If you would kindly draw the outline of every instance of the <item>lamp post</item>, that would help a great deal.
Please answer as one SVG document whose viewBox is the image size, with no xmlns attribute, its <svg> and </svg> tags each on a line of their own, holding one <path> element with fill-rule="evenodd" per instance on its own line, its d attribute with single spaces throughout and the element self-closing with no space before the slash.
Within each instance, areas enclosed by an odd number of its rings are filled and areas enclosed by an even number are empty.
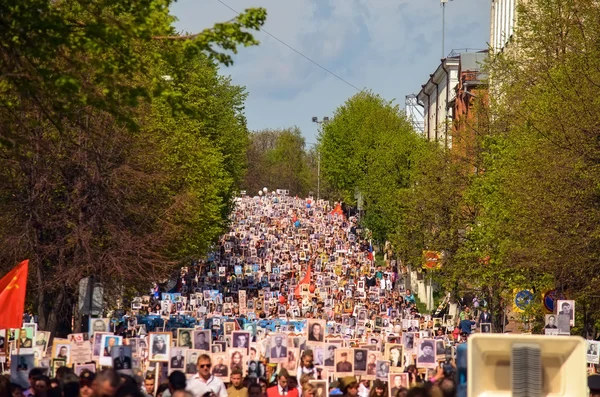
<svg viewBox="0 0 600 397">
<path fill-rule="evenodd" d="M 317 147 L 317 166 L 318 178 L 317 182 L 318 186 L 317 187 L 317 200 L 321 199 L 320 198 L 320 152 L 318 146 Z M 329 117 L 325 116 L 322 120 L 319 120 L 317 116 L 313 117 L 312 118 L 312 122 L 317 123 L 319 126 L 319 130 L 324 122 L 325 123 L 329 122 Z"/>
</svg>

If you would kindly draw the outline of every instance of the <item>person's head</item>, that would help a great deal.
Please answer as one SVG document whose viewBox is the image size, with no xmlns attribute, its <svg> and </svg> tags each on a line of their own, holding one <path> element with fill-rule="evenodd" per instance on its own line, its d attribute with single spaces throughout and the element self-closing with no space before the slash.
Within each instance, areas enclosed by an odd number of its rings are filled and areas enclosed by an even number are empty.
<svg viewBox="0 0 600 397">
<path fill-rule="evenodd" d="M 112 369 L 104 369 L 97 374 L 92 384 L 93 393 L 95 397 L 109 397 L 114 396 L 115 392 L 118 387 L 120 383 L 120 379 L 116 372 Z M 152 389 L 148 393 L 154 393 L 154 382 L 152 382 Z"/>
<path fill-rule="evenodd" d="M 37 375 L 33 380 L 32 388 L 33 390 L 33 394 L 37 397 L 44 397 L 47 395 L 48 391 L 50 388 L 50 380 L 47 376 L 43 375 Z"/>
<path fill-rule="evenodd" d="M 358 391 L 359 383 L 358 383 L 355 378 L 353 381 L 346 381 L 347 385 L 345 387 L 345 394 L 349 396 L 356 396 L 358 395 Z"/>
<path fill-rule="evenodd" d="M 255 361 L 249 361 L 249 372 L 256 372 L 257 368 L 257 362 Z"/>
<path fill-rule="evenodd" d="M 282 346 L 282 344 L 283 340 L 281 336 L 277 336 L 275 339 L 276 346 Z"/>
<path fill-rule="evenodd" d="M 263 391 L 261 385 L 262 384 L 250 384 L 248 388 L 248 396 L 251 397 L 262 397 L 263 393 Z"/>
<path fill-rule="evenodd" d="M 443 397 L 454 397 L 456 394 L 456 384 L 454 379 L 449 377 L 445 377 L 439 384 L 439 388 L 441 392 Z"/>
<path fill-rule="evenodd" d="M 241 346 L 245 346 L 247 341 L 247 337 L 246 334 L 238 334 L 237 337 L 238 345 Z"/>
<path fill-rule="evenodd" d="M 155 385 L 155 377 L 153 373 L 148 373 L 145 378 L 144 381 L 144 387 L 149 394 L 153 394 L 154 393 Z"/>
<path fill-rule="evenodd" d="M 368 356 L 368 360 L 370 364 L 374 364 L 376 361 L 376 355 L 374 354 L 369 354 Z"/>
<path fill-rule="evenodd" d="M 306 384 L 302 386 L 302 388 L 303 393 L 302 396 L 305 397 L 315 397 L 315 391 L 316 391 L 313 385 L 309 383 Z"/>
<path fill-rule="evenodd" d="M 363 361 L 364 357 L 364 352 L 360 350 L 356 350 L 358 351 L 355 351 L 355 360 L 358 361 Z"/>
<path fill-rule="evenodd" d="M 571 311 L 571 307 L 570 303 L 566 302 L 563 302 L 561 307 L 563 312 L 569 312 Z"/>
<path fill-rule="evenodd" d="M 342 352 L 340 356 L 341 357 L 341 361 L 344 362 L 348 360 L 348 356 L 347 352 Z"/>
<path fill-rule="evenodd" d="M 169 375 L 168 380 L 169 389 L 172 396 L 175 391 L 180 390 L 184 390 L 186 387 L 186 377 L 184 373 L 180 371 L 176 370 Z"/>
<path fill-rule="evenodd" d="M 257 351 L 255 351 L 257 350 L 253 347 L 250 348 L 250 352 L 249 359 L 251 360 L 255 360 L 256 358 Z"/>
<path fill-rule="evenodd" d="M 199 343 L 204 343 L 206 341 L 206 337 L 204 332 L 199 332 L 197 338 Z"/>
<path fill-rule="evenodd" d="M 313 365 L 314 356 L 312 350 L 306 350 L 308 351 L 304 351 L 301 357 L 301 366 L 307 368 L 311 368 Z"/>
<path fill-rule="evenodd" d="M 124 347 L 120 346 L 122 347 L 119 347 L 119 356 L 122 357 L 124 356 L 125 351 Z"/>
<path fill-rule="evenodd" d="M 92 397 L 93 393 L 92 385 L 95 378 L 95 373 L 86 369 L 81 372 L 79 379 L 79 391 L 80 397 Z"/>
<path fill-rule="evenodd" d="M 156 397 L 162 397 L 164 392 L 169 389 L 169 385 L 164 383 L 158 386 L 156 393 Z"/>
<path fill-rule="evenodd" d="M 242 371 L 236 369 L 231 372 L 230 379 L 232 385 L 236 388 L 240 388 L 242 385 Z"/>
<path fill-rule="evenodd" d="M 402 382 L 402 378 L 401 375 L 395 375 L 393 379 L 394 385 L 396 387 L 397 387 L 401 386 Z"/>
<path fill-rule="evenodd" d="M 106 326 L 103 320 L 101 319 L 97 319 L 93 322 L 92 331 L 95 332 L 105 332 L 106 330 Z"/>
<path fill-rule="evenodd" d="M 154 342 L 156 348 L 159 349 L 163 349 L 165 346 L 165 341 L 164 339 L 161 335 L 157 335 Z"/>
<path fill-rule="evenodd" d="M 20 338 L 22 339 L 26 339 L 27 337 L 27 330 L 24 328 L 22 328 L 19 333 Z"/>
<path fill-rule="evenodd" d="M 197 363 L 197 367 L 199 375 L 206 380 L 210 379 L 211 364 L 211 360 L 210 356 L 206 354 L 202 354 L 198 359 Z"/>
<path fill-rule="evenodd" d="M 288 379 L 289 375 L 286 369 L 281 369 L 278 375 L 278 383 L 282 388 L 286 388 L 288 385 Z"/>
<path fill-rule="evenodd" d="M 61 346 L 59 349 L 59 356 L 64 357 L 66 356 L 68 351 L 66 346 Z"/>
<path fill-rule="evenodd" d="M 412 295 L 411 294 L 411 290 L 410 289 L 406 289 L 405 295 L 406 294 L 408 296 Z"/>
</svg>

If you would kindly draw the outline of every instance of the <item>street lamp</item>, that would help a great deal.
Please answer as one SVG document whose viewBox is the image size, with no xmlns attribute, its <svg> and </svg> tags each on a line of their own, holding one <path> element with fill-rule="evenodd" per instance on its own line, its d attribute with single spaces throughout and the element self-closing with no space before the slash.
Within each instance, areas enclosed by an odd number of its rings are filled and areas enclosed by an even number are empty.
<svg viewBox="0 0 600 397">
<path fill-rule="evenodd" d="M 320 152 L 317 146 L 317 157 L 318 175 L 317 198 L 319 201 L 320 197 Z M 323 123 L 328 123 L 329 121 L 329 117 L 325 116 L 322 120 L 319 120 L 318 117 L 314 116 L 313 118 L 312 116 L 312 122 L 316 123 L 319 125 L 319 129 L 320 129 Z"/>
</svg>

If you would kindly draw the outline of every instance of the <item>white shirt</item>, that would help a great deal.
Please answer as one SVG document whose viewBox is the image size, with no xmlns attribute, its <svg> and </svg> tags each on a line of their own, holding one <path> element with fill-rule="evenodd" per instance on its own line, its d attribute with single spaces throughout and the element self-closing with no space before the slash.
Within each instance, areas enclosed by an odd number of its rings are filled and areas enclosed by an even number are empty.
<svg viewBox="0 0 600 397">
<path fill-rule="evenodd" d="M 211 377 L 206 381 L 198 374 L 194 374 L 187 382 L 186 390 L 192 393 L 196 397 L 202 397 L 205 393 L 210 392 L 214 393 L 218 397 L 228 397 L 228 392 L 227 394 L 226 388 L 222 380 L 211 375 Z"/>
</svg>

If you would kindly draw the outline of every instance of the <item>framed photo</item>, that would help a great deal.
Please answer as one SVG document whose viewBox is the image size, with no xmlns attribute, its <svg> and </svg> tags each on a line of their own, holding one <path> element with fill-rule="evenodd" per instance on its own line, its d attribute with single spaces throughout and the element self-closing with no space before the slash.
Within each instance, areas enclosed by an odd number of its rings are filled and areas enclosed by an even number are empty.
<svg viewBox="0 0 600 397">
<path fill-rule="evenodd" d="M 201 354 L 206 354 L 205 350 L 189 349 L 185 349 L 185 373 L 189 375 L 194 375 L 198 373 L 197 365 L 197 361 Z"/>
<path fill-rule="evenodd" d="M 406 350 L 407 351 L 413 351 L 415 346 L 414 347 L 415 337 L 415 333 L 404 332 L 402 335 L 402 344 Z"/>
<path fill-rule="evenodd" d="M 66 360 L 57 358 L 53 358 L 51 364 L 51 369 L 52 377 L 55 377 L 58 369 L 59 368 L 67 365 L 67 364 Z"/>
<path fill-rule="evenodd" d="M 283 334 L 275 334 L 270 337 L 270 347 L 269 354 L 270 362 L 277 363 L 284 361 L 287 357 L 287 335 Z"/>
<path fill-rule="evenodd" d="M 48 331 L 37 331 L 35 339 L 35 346 L 44 348 L 43 349 L 43 351 L 46 351 L 50 337 L 50 332 Z M 0 346 L 0 351 L 3 350 Z"/>
<path fill-rule="evenodd" d="M 235 323 L 233 322 L 226 322 L 223 324 L 224 328 L 224 335 L 231 335 L 233 332 L 235 328 Z"/>
<path fill-rule="evenodd" d="M 356 348 L 358 349 L 354 349 L 354 372 L 358 375 L 365 375 L 367 371 L 367 358 L 369 353 L 367 349 L 362 349 Z"/>
<path fill-rule="evenodd" d="M 599 349 L 599 342 L 598 341 L 586 340 L 586 359 L 587 363 L 592 364 L 599 364 L 600 362 Z"/>
<path fill-rule="evenodd" d="M 121 346 L 116 347 L 111 350 L 112 361 L 112 365 L 115 371 L 129 375 L 133 375 L 133 367 L 131 346 L 119 345 Z"/>
<path fill-rule="evenodd" d="M 106 335 L 113 335 L 112 333 L 106 332 L 97 332 L 99 333 L 94 333 L 92 340 L 91 338 L 92 346 L 92 357 L 95 359 L 99 358 L 102 354 L 103 352 L 102 337 Z"/>
<path fill-rule="evenodd" d="M 297 371 L 299 357 L 300 353 L 299 349 L 295 348 L 288 348 L 288 355 L 286 359 L 279 364 L 279 369 L 286 369 L 291 376 L 295 376 Z"/>
<path fill-rule="evenodd" d="M 211 330 L 193 330 L 193 348 L 196 350 L 211 351 Z"/>
<path fill-rule="evenodd" d="M 71 362 L 70 361 L 71 353 L 71 344 L 66 340 L 56 340 L 55 338 L 55 342 L 53 345 L 52 354 L 52 358 L 63 360 L 67 363 Z"/>
<path fill-rule="evenodd" d="M 556 315 L 552 314 L 546 314 L 545 317 L 545 325 L 544 329 L 558 329 Z"/>
<path fill-rule="evenodd" d="M 388 378 L 390 370 L 390 365 L 389 361 L 385 360 L 377 360 L 376 363 L 376 379 L 386 382 L 388 381 Z"/>
<path fill-rule="evenodd" d="M 353 376 L 354 368 L 354 349 L 337 349 L 335 352 L 335 372 L 337 377 Z"/>
<path fill-rule="evenodd" d="M 568 315 L 569 317 L 569 324 L 572 328 L 574 326 L 575 312 L 575 301 L 573 300 L 558 300 L 557 303 L 557 314 L 560 315 Z"/>
<path fill-rule="evenodd" d="M 229 378 L 230 372 L 229 366 L 230 359 L 228 353 L 221 353 L 217 354 L 212 354 L 212 375 L 220 379 L 224 382 L 229 382 Z"/>
<path fill-rule="evenodd" d="M 99 332 L 99 333 L 110 332 L 109 325 L 110 318 L 89 318 L 88 323 L 89 328 L 88 329 L 89 338 L 91 339 L 93 334 Z"/>
<path fill-rule="evenodd" d="M 179 328 L 177 331 L 177 346 L 180 347 L 191 348 L 193 347 L 192 342 L 192 333 L 195 329 L 183 328 Z"/>
<path fill-rule="evenodd" d="M 481 323 L 480 326 L 480 332 L 483 333 L 491 333 L 492 325 L 491 323 Z"/>
<path fill-rule="evenodd" d="M 101 348 L 100 355 L 99 364 L 103 366 L 112 366 L 112 352 L 113 348 L 122 345 L 122 336 L 117 336 L 110 334 L 103 334 L 101 341 Z"/>
<path fill-rule="evenodd" d="M 236 370 L 240 370 L 244 375 L 246 372 L 246 368 L 247 356 L 245 353 L 246 349 L 233 348 L 228 351 L 230 358 L 229 363 L 229 367 L 231 371 Z"/>
<path fill-rule="evenodd" d="M 249 349 L 250 339 L 250 332 L 246 331 L 233 331 L 232 334 L 232 347 L 235 348 L 244 348 L 248 350 Z M 247 350 L 246 355 L 248 352 Z"/>
<path fill-rule="evenodd" d="M 186 362 L 185 362 L 187 347 L 172 347 L 170 352 L 169 369 L 169 373 L 175 370 L 184 371 Z"/>
<path fill-rule="evenodd" d="M 367 351 L 367 364 L 366 368 L 365 377 L 367 379 L 375 379 L 377 368 L 377 360 L 382 358 L 381 357 L 381 352 L 371 351 Z"/>
<path fill-rule="evenodd" d="M 327 397 L 329 396 L 328 381 L 326 380 L 316 380 L 312 379 L 308 381 L 314 388 L 314 396 L 317 397 Z"/>
<path fill-rule="evenodd" d="M 417 367 L 426 368 L 436 368 L 436 345 L 435 340 L 431 339 L 424 339 L 419 341 L 418 348 L 417 359 L 416 363 Z"/>
<path fill-rule="evenodd" d="M 20 348 L 25 349 L 30 349 L 33 347 L 34 333 L 34 329 L 32 328 L 26 328 L 24 327 L 19 330 L 19 333 L 17 341 L 17 347 Z"/>
<path fill-rule="evenodd" d="M 409 389 L 409 384 L 408 373 L 389 373 L 389 380 L 388 385 L 390 396 L 396 396 L 396 393 L 402 388 Z"/>
<path fill-rule="evenodd" d="M 396 368 L 403 367 L 403 344 L 399 344 L 385 343 L 385 349 L 384 358 L 390 361 L 390 367 L 394 367 Z"/>
<path fill-rule="evenodd" d="M 322 320 L 308 319 L 307 323 L 308 333 L 308 341 L 316 343 L 324 343 L 326 326 L 326 321 Z"/>
<path fill-rule="evenodd" d="M 149 357 L 150 361 L 168 362 L 170 355 L 170 349 L 171 343 L 172 333 L 168 332 L 157 332 L 155 333 L 150 333 L 150 348 Z"/>
<path fill-rule="evenodd" d="M 85 364 L 75 364 L 74 367 L 74 373 L 75 375 L 80 376 L 83 371 L 87 370 L 91 372 L 96 373 L 96 364 L 94 363 L 89 363 Z"/>
</svg>

